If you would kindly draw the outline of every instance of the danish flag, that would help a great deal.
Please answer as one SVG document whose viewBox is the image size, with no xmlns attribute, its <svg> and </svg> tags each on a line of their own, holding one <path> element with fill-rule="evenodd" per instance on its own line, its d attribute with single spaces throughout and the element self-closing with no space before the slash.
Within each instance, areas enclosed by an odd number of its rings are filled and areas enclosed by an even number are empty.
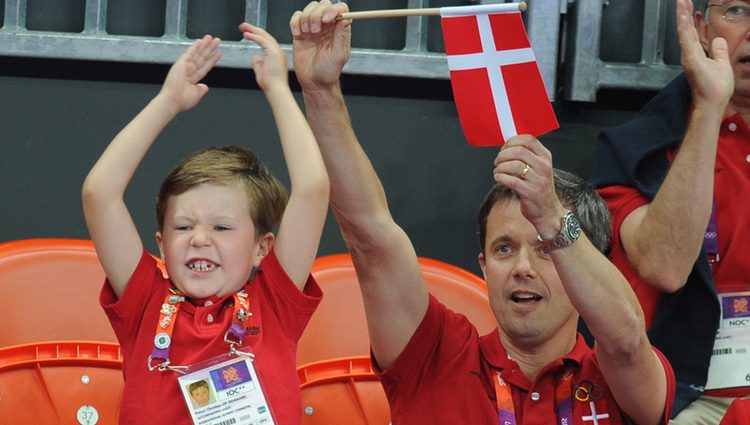
<svg viewBox="0 0 750 425">
<path fill-rule="evenodd" d="M 454 98 L 463 130 L 469 144 L 479 146 L 503 145 L 506 139 L 518 134 L 530 134 L 537 136 L 559 128 L 523 24 L 518 3 L 447 7 L 440 8 L 441 21 Z"/>
</svg>

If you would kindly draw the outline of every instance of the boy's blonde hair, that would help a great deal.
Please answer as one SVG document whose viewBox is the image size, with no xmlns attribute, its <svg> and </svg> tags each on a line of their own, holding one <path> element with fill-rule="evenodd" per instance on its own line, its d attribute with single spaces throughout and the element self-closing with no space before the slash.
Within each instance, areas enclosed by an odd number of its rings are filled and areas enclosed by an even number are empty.
<svg viewBox="0 0 750 425">
<path fill-rule="evenodd" d="M 204 388 L 209 389 L 208 383 L 204 380 L 202 380 L 191 383 L 188 388 L 189 392 L 192 394 L 194 390 L 201 388 Z"/>
<path fill-rule="evenodd" d="M 271 231 L 279 223 L 287 202 L 287 192 L 278 180 L 270 173 L 262 162 L 251 151 L 234 146 L 209 148 L 193 154 L 185 158 L 172 170 L 161 184 L 156 205 L 157 219 L 159 231 L 163 230 L 167 202 L 170 197 L 179 195 L 196 186 L 207 183 L 227 186 L 237 184 L 244 189 L 248 203 L 247 208 L 256 228 L 256 238 Z"/>
</svg>

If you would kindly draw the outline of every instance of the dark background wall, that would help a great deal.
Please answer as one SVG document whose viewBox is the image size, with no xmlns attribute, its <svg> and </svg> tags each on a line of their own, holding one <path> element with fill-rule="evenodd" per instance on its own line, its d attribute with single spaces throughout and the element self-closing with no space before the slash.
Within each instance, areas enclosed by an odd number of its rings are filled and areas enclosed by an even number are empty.
<svg viewBox="0 0 750 425">
<path fill-rule="evenodd" d="M 88 238 L 80 205 L 80 190 L 84 177 L 111 139 L 158 91 L 168 66 L 22 58 L 0 56 L 0 241 L 40 237 Z M 478 273 L 474 212 L 492 183 L 491 168 L 497 149 L 469 147 L 464 140 L 447 80 L 345 76 L 343 83 L 355 129 L 383 181 L 393 215 L 412 238 L 419 255 L 442 260 Z M 211 145 L 240 144 L 255 150 L 284 182 L 288 182 L 276 131 L 269 108 L 250 71 L 217 68 L 207 78 L 211 91 L 198 107 L 181 116 L 169 126 L 146 157 L 129 188 L 126 199 L 146 246 L 155 253 L 154 198 L 161 181 L 178 160 L 191 152 Z M 554 106 L 562 128 L 541 138 L 553 153 L 556 166 L 588 177 L 592 169 L 595 137 L 601 127 L 625 122 L 653 93 L 625 91 L 599 91 L 597 103 L 555 102 Z M 644 6 L 642 1 L 605 2 L 600 57 L 607 61 L 638 62 Z M 164 33 L 165 0 L 108 0 L 107 33 L 157 37 Z M 244 17 L 243 1 L 231 0 L 188 0 L 187 37 L 196 37 L 208 32 L 228 40 L 240 39 L 235 25 Z M 81 32 L 86 0 L 27 0 L 27 29 L 41 31 Z M 403 46 L 405 19 L 360 21 L 353 28 L 353 47 L 400 50 Z M 308 2 L 299 0 L 275 0 L 268 3 L 268 30 L 282 43 L 290 43 L 288 16 Z M 345 251 L 333 217 L 329 218 L 320 250 L 321 255 Z M 429 18 L 429 51 L 444 52 L 438 18 Z M 668 30 L 665 57 L 668 63 L 679 63 L 673 28 Z M 407 8 L 407 0 L 381 0 L 379 8 Z M 347 0 L 351 10 L 370 10 L 373 5 L 363 0 Z M 470 0 L 435 0 L 433 6 L 468 4 Z M 564 66 L 559 67 L 558 81 L 564 81 Z"/>
<path fill-rule="evenodd" d="M 0 158 L 0 241 L 40 237 L 88 238 L 80 204 L 80 189 L 85 175 L 112 138 L 158 91 L 167 66 L 0 57 L 0 120 L 2 124 L 2 152 Z M 355 129 L 384 183 L 394 217 L 411 236 L 419 255 L 442 260 L 479 273 L 476 258 L 478 251 L 473 218 L 475 210 L 492 183 L 491 170 L 496 148 L 473 148 L 464 141 L 448 81 L 347 76 L 343 82 Z M 207 79 L 211 90 L 199 106 L 179 117 L 165 131 L 144 160 L 128 190 L 126 199 L 147 248 L 156 253 L 153 235 L 155 231 L 154 200 L 160 182 L 178 160 L 193 151 L 212 145 L 239 144 L 255 150 L 286 185 L 288 181 L 273 119 L 262 92 L 256 88 L 252 71 L 217 69 Z M 651 94 L 640 92 L 602 92 L 597 103 L 555 102 L 555 108 L 562 128 L 541 138 L 553 153 L 556 166 L 587 177 L 592 169 L 594 138 L 601 127 L 625 122 Z M 320 255 L 343 252 L 345 248 L 331 214 L 323 238 Z"/>
</svg>

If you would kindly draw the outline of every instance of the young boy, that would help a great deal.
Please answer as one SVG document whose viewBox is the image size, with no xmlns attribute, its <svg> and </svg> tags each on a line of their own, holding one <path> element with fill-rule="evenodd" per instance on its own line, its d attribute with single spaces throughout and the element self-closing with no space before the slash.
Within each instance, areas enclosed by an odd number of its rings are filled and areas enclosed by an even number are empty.
<svg viewBox="0 0 750 425">
<path fill-rule="evenodd" d="M 244 412 L 234 420 L 244 424 L 248 415 L 271 415 L 275 424 L 299 424 L 301 419 L 301 400 L 295 367 L 296 343 L 322 295 L 309 273 L 318 248 L 328 204 L 329 182 L 316 142 L 288 86 L 286 56 L 273 37 L 263 30 L 245 23 L 239 26 L 245 38 L 261 46 L 265 55 L 252 57 L 252 67 L 273 111 L 290 177 L 291 191 L 287 206 L 284 190 L 251 153 L 235 147 L 210 149 L 185 159 L 163 182 L 157 204 L 159 230 L 155 235 L 169 278 L 164 278 L 155 261 L 146 251 L 123 200 L 124 192 L 137 167 L 157 136 L 176 115 L 195 106 L 209 89 L 199 82 L 219 60 L 219 39 L 207 35 L 193 44 L 172 66 L 158 95 L 116 136 L 87 176 L 83 189 L 83 204 L 87 225 L 107 277 L 100 299 L 123 349 L 125 385 L 120 412 L 120 424 L 189 424 L 196 414 L 181 389 L 188 385 L 177 380 L 202 372 L 217 390 L 217 398 Z M 241 360 L 220 371 L 215 364 L 230 359 Z M 278 235 L 270 233 L 278 223 Z M 243 398 L 255 400 L 252 407 Z M 242 394 L 238 403 L 232 396 Z"/>
<path fill-rule="evenodd" d="M 210 392 L 208 382 L 205 380 L 199 380 L 201 381 L 194 382 L 188 386 L 188 390 L 191 397 L 194 403 L 198 407 L 202 407 L 207 406 L 210 400 Z"/>
</svg>

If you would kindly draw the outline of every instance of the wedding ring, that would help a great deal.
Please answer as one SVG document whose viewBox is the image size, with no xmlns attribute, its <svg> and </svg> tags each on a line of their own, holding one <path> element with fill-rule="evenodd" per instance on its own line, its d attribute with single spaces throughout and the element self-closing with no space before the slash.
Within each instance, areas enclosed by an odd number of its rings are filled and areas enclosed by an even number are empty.
<svg viewBox="0 0 750 425">
<path fill-rule="evenodd" d="M 521 171 L 521 172 L 517 174 L 517 177 L 523 180 L 524 179 L 525 179 L 527 174 L 531 167 L 530 166 L 530 165 L 524 162 L 524 167 Z"/>
</svg>

